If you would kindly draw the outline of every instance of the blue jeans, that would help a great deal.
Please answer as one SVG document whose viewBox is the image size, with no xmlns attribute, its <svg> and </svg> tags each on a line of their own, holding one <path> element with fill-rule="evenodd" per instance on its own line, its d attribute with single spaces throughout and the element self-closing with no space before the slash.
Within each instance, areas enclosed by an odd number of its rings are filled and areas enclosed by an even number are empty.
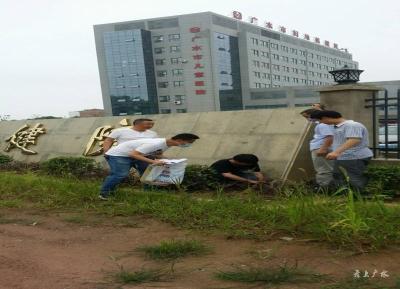
<svg viewBox="0 0 400 289">
<path fill-rule="evenodd" d="M 138 174 L 142 175 L 149 164 L 147 163 L 133 159 L 129 157 L 111 156 L 105 156 L 110 168 L 110 174 L 106 178 L 103 183 L 101 189 L 101 195 L 105 197 L 109 196 L 116 186 L 124 180 L 129 174 L 131 168 L 134 167 L 140 173 Z"/>
</svg>

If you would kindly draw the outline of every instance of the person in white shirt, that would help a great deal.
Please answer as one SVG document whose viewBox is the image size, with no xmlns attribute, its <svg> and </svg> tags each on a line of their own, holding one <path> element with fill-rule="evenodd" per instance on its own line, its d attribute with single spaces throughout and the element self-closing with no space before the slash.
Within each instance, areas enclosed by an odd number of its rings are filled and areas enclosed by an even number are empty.
<svg viewBox="0 0 400 289">
<path fill-rule="evenodd" d="M 142 139 L 148 139 L 159 138 L 156 132 L 149 130 L 154 126 L 154 122 L 152 119 L 144 118 L 134 120 L 132 127 L 126 127 L 113 130 L 109 136 L 105 140 L 103 144 L 103 151 L 105 154 L 105 158 L 107 159 L 107 153 L 113 145 L 115 141 L 119 145 L 128 141 Z M 141 176 L 149 164 L 145 162 L 137 161 L 134 166 Z"/>
<path fill-rule="evenodd" d="M 123 143 L 127 141 L 140 139 L 145 138 L 159 138 L 156 132 L 150 130 L 154 125 L 154 120 L 142 118 L 134 120 L 132 127 L 128 127 L 116 129 L 112 131 L 110 135 L 106 138 L 103 144 L 103 150 L 105 154 L 113 145 L 115 141 L 119 144 Z"/>
<path fill-rule="evenodd" d="M 373 155 L 372 151 L 369 148 L 369 140 L 367 128 L 361 123 L 350 120 L 346 120 L 339 112 L 333 111 L 318 111 L 311 114 L 311 118 L 316 119 L 322 123 L 329 125 L 334 125 L 334 133 L 332 147 L 332 151 L 326 155 L 326 159 L 330 160 L 334 160 L 333 175 L 333 185 L 335 188 L 346 187 L 349 185 L 360 192 L 363 192 L 368 181 L 367 175 L 365 174 L 368 165 Z"/>
<path fill-rule="evenodd" d="M 131 168 L 139 161 L 155 165 L 164 165 L 163 161 L 154 158 L 154 155 L 160 155 L 171 146 L 188 147 L 196 140 L 200 138 L 196 135 L 187 133 L 181 133 L 169 139 L 162 138 L 150 139 L 143 139 L 127 141 L 109 149 L 106 153 L 106 158 L 110 168 L 110 173 L 103 182 L 99 198 L 103 200 L 106 200 L 118 184 L 127 177 Z"/>
<path fill-rule="evenodd" d="M 325 159 L 325 157 L 331 150 L 331 146 L 333 141 L 334 129 L 332 125 L 323 124 L 311 119 L 311 114 L 322 110 L 321 108 L 315 109 L 313 108 L 302 111 L 300 114 L 307 119 L 307 120 L 316 124 L 313 137 L 309 145 L 310 150 L 314 168 L 316 175 L 315 179 L 317 186 L 313 187 L 317 191 L 323 189 L 328 188 L 333 180 L 333 161 Z"/>
</svg>

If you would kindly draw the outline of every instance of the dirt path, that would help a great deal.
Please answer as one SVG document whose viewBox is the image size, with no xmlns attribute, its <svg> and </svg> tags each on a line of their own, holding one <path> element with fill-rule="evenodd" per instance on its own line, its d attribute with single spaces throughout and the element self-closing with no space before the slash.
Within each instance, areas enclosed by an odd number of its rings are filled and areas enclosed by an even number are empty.
<svg viewBox="0 0 400 289">
<path fill-rule="evenodd" d="M 158 288 L 195 289 L 230 288 L 263 288 L 265 287 L 216 280 L 213 274 L 221 270 L 232 269 L 232 266 L 280 265 L 286 262 L 291 265 L 297 263 L 299 268 L 306 268 L 318 273 L 329 274 L 333 279 L 350 278 L 356 269 L 372 272 L 375 268 L 380 271 L 387 270 L 391 278 L 400 275 L 400 251 L 384 251 L 377 254 L 353 255 L 349 252 L 337 251 L 315 243 L 279 240 L 266 242 L 257 242 L 246 240 L 228 240 L 222 236 L 208 235 L 179 230 L 167 224 L 150 219 L 133 217 L 108 219 L 91 215 L 84 218 L 65 213 L 39 214 L 3 209 L 0 213 L 0 289 L 77 289 Z M 173 278 L 165 282 L 151 283 L 144 285 L 123 285 L 115 283 L 111 276 L 120 270 L 121 265 L 125 270 L 134 271 L 143 268 L 170 268 L 171 264 L 147 260 L 141 255 L 132 251 L 139 246 L 153 244 L 176 238 L 194 238 L 202 240 L 214 248 L 213 253 L 202 257 L 191 257 L 180 260 L 175 264 Z M 320 288 L 321 285 L 286 285 L 278 288 L 284 289 L 309 288 Z"/>
</svg>

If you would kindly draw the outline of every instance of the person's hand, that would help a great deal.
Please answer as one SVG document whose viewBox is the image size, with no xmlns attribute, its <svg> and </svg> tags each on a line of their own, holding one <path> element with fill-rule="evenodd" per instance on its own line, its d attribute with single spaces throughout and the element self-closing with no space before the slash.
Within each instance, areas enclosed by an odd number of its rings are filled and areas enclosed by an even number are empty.
<svg viewBox="0 0 400 289">
<path fill-rule="evenodd" d="M 166 164 L 164 161 L 158 160 L 153 160 L 152 164 L 158 166 L 162 166 Z"/>
<path fill-rule="evenodd" d="M 251 180 L 247 181 L 251 184 L 256 184 L 257 185 L 261 183 L 260 181 Z"/>
<path fill-rule="evenodd" d="M 326 159 L 331 160 L 336 160 L 340 155 L 341 154 L 336 152 L 332 152 L 326 155 Z"/>
<path fill-rule="evenodd" d="M 317 156 L 324 156 L 328 154 L 328 149 L 321 148 L 317 150 L 316 153 Z"/>
</svg>

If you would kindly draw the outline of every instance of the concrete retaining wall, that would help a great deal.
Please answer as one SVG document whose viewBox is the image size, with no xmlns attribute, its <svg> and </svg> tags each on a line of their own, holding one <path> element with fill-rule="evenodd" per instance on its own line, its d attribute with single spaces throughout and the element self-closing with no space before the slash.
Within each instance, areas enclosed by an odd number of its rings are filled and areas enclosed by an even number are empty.
<svg viewBox="0 0 400 289">
<path fill-rule="evenodd" d="M 167 151 L 166 155 L 172 158 L 188 158 L 191 164 L 210 164 L 216 160 L 223 158 L 227 158 L 239 153 L 254 153 L 260 158 L 263 171 L 273 177 L 288 177 L 292 179 L 304 178 L 304 173 L 293 173 L 292 168 L 299 156 L 304 164 L 300 167 L 309 167 L 309 158 L 303 156 L 305 141 L 304 135 L 309 132 L 309 127 L 303 117 L 298 114 L 302 109 L 283 109 L 219 112 L 192 113 L 148 116 L 155 120 L 156 124 L 153 129 L 163 137 L 169 137 L 181 132 L 190 132 L 199 135 L 200 139 L 189 149 L 173 148 Z M 112 125 L 119 127 L 118 123 L 125 118 L 133 120 L 138 116 L 122 116 L 118 117 L 80 118 L 43 120 L 15 121 L 0 121 L 0 148 L 3 154 L 8 154 L 18 160 L 28 162 L 43 161 L 58 156 L 82 156 L 88 142 L 96 128 L 106 125 Z M 8 144 L 4 141 L 26 123 L 33 126 L 37 123 L 42 123 L 47 133 L 39 136 L 36 145 L 28 146 L 39 153 L 35 155 L 26 155 L 16 148 L 7 153 L 3 150 Z M 97 160 L 104 163 L 102 156 L 96 156 Z"/>
</svg>

